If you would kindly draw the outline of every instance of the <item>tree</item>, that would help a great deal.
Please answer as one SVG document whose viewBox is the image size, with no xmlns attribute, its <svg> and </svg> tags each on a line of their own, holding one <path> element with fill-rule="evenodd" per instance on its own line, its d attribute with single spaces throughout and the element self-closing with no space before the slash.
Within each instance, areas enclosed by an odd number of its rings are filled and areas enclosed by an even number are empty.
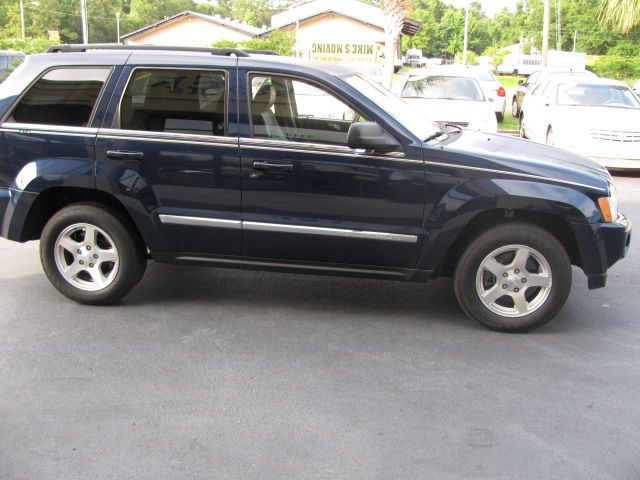
<svg viewBox="0 0 640 480">
<path fill-rule="evenodd" d="M 406 11 L 411 9 L 411 5 L 410 0 L 381 0 L 381 6 L 385 16 L 385 59 L 383 83 L 387 88 L 391 87 L 395 65 L 396 50 L 404 22 Z"/>
<path fill-rule="evenodd" d="M 628 32 L 634 27 L 640 24 L 640 0 L 602 0 L 602 4 L 601 15 L 606 22 L 620 29 L 624 32 Z"/>
</svg>

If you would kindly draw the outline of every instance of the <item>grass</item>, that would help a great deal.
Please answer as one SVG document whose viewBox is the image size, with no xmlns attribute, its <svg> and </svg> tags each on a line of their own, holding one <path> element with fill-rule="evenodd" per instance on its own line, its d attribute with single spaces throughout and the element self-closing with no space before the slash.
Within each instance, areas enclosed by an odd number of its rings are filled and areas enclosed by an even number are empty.
<svg viewBox="0 0 640 480">
<path fill-rule="evenodd" d="M 518 131 L 519 127 L 519 123 L 518 119 L 513 117 L 510 109 L 510 105 L 508 105 L 504 115 L 503 121 L 498 123 L 498 128 L 502 130 L 513 130 Z"/>
<path fill-rule="evenodd" d="M 523 77 L 517 76 L 512 76 L 507 75 L 503 76 L 497 76 L 498 81 L 505 87 L 508 88 L 517 88 L 518 86 L 518 82 L 523 79 Z"/>
</svg>

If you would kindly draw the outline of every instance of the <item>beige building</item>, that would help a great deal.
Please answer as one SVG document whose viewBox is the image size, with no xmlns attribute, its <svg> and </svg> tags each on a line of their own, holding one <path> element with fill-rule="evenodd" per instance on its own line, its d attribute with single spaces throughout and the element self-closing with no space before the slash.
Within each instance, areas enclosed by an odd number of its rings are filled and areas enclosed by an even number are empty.
<svg viewBox="0 0 640 480">
<path fill-rule="evenodd" d="M 241 22 L 218 16 L 212 16 L 190 11 L 185 11 L 120 37 L 123 43 L 131 45 L 150 45 L 173 46 L 206 47 L 219 40 L 228 40 L 239 42 L 258 36 L 263 30 Z"/>
<path fill-rule="evenodd" d="M 225 40 L 240 42 L 252 38 L 267 35 L 277 29 L 287 32 L 295 32 L 296 40 L 294 48 L 297 56 L 305 59 L 338 62 L 350 61 L 357 62 L 375 62 L 383 55 L 385 39 L 384 29 L 385 17 L 381 9 L 357 0 L 313 0 L 275 15 L 271 18 L 271 27 L 267 30 L 257 28 L 231 19 L 186 11 L 123 36 L 123 43 L 134 45 L 166 45 L 204 47 L 210 46 L 214 41 Z M 403 34 L 414 35 L 421 23 L 406 18 L 403 30 Z"/>
</svg>

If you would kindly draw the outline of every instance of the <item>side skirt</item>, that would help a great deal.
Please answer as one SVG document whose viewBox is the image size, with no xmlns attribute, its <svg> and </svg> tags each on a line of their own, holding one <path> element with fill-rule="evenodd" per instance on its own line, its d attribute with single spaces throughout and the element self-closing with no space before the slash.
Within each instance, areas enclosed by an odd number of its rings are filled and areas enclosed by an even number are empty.
<svg viewBox="0 0 640 480">
<path fill-rule="evenodd" d="M 425 282 L 434 277 L 433 271 L 399 268 L 327 263 L 297 262 L 275 259 L 248 257 L 207 255 L 192 253 L 151 251 L 151 258 L 159 263 L 206 266 L 293 273 L 316 274 L 394 280 L 418 282 Z"/>
</svg>

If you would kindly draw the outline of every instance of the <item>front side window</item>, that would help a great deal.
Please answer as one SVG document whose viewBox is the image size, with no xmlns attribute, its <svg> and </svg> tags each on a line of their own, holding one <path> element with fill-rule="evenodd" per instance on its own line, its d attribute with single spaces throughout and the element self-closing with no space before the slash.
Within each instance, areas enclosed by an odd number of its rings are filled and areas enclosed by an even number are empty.
<svg viewBox="0 0 640 480">
<path fill-rule="evenodd" d="M 262 75 L 252 75 L 250 79 L 251 89 L 251 107 L 253 136 L 259 138 L 339 145 L 347 145 L 347 134 L 352 123 L 365 120 L 362 116 L 348 105 L 325 90 L 311 83 L 286 77 Z"/>
<path fill-rule="evenodd" d="M 12 122 L 49 125 L 84 127 L 88 126 L 92 113 L 103 86 L 110 74 L 111 68 L 57 68 L 49 71 L 34 84 L 22 98 L 16 106 L 8 120 Z"/>
<path fill-rule="evenodd" d="M 226 82 L 224 73 L 218 71 L 166 69 L 135 69 L 123 96 L 120 108 L 120 129 L 202 135 L 225 135 Z"/>
</svg>

